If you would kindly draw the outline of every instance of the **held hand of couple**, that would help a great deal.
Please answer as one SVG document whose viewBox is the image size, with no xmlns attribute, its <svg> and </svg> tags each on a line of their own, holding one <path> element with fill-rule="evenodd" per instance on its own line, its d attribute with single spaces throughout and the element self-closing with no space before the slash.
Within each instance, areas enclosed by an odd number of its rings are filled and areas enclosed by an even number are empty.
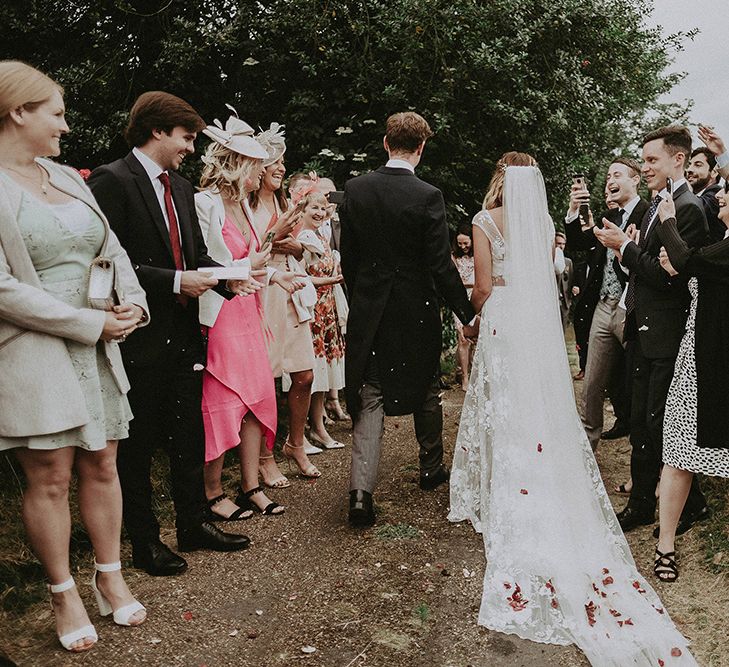
<svg viewBox="0 0 729 667">
<path fill-rule="evenodd" d="M 466 339 L 472 343 L 476 342 L 478 337 L 480 326 L 481 317 L 477 316 L 473 325 L 464 325 L 462 329 L 463 335 Z"/>
<path fill-rule="evenodd" d="M 116 340 L 122 341 L 136 329 L 143 316 L 143 312 L 142 308 L 134 304 L 125 303 L 114 307 L 113 310 L 105 313 L 105 323 L 100 338 L 102 340 L 108 342 Z"/>
</svg>

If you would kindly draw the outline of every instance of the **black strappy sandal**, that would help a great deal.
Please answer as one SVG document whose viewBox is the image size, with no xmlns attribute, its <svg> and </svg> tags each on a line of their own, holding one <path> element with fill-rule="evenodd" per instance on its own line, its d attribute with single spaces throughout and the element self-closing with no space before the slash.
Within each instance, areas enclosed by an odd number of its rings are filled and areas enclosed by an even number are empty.
<svg viewBox="0 0 729 667">
<path fill-rule="evenodd" d="M 285 510 L 285 508 L 272 500 L 265 508 L 262 509 L 255 503 L 251 499 L 252 496 L 258 493 L 264 493 L 264 489 L 260 486 L 257 487 L 245 492 L 241 488 L 237 498 L 236 499 L 236 504 L 240 506 L 255 512 L 259 512 L 267 516 L 277 516 L 283 514 Z M 276 511 L 279 507 L 281 511 Z"/>
<path fill-rule="evenodd" d="M 215 522 L 238 521 L 250 519 L 253 515 L 253 513 L 250 508 L 241 507 L 240 503 L 236 503 L 239 507 L 227 517 L 221 515 L 216 513 L 212 510 L 212 507 L 227 498 L 226 494 L 222 494 L 207 501 L 208 509 L 208 520 Z"/>
<path fill-rule="evenodd" d="M 656 548 L 655 553 L 656 555 L 654 563 L 654 572 L 656 576 L 660 581 L 670 583 L 676 581 L 679 573 L 676 561 L 676 555 L 675 551 L 663 553 Z"/>
</svg>

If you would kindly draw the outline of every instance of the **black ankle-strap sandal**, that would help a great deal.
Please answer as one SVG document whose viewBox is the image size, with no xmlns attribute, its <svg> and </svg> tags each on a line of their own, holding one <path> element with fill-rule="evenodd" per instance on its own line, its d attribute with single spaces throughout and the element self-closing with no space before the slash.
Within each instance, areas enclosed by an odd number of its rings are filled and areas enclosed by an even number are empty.
<svg viewBox="0 0 729 667">
<path fill-rule="evenodd" d="M 241 491 L 238 497 L 238 501 L 242 499 L 245 503 L 240 503 L 242 507 L 244 505 L 255 512 L 259 512 L 268 516 L 277 516 L 283 514 L 286 508 L 275 502 L 270 502 L 266 507 L 262 509 L 255 503 L 251 499 L 252 496 L 258 493 L 262 493 L 265 491 L 260 485 L 248 491 Z M 276 511 L 279 507 L 281 511 Z"/>
<path fill-rule="evenodd" d="M 679 575 L 676 559 L 676 555 L 675 551 L 663 553 L 656 548 L 655 553 L 656 555 L 654 563 L 654 572 L 657 578 L 664 582 L 675 582 Z"/>
<path fill-rule="evenodd" d="M 215 522 L 238 521 L 249 519 L 253 516 L 253 512 L 248 508 L 239 507 L 227 517 L 218 514 L 212 510 L 212 507 L 227 498 L 226 494 L 222 494 L 207 501 L 208 509 L 208 520 Z"/>
</svg>

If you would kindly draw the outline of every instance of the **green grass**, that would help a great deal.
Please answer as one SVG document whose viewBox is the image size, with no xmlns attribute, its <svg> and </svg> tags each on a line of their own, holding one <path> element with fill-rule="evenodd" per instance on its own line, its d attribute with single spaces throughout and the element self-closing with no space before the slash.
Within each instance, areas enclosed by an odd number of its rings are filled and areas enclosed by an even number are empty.
<svg viewBox="0 0 729 667">
<path fill-rule="evenodd" d="M 420 622 L 424 624 L 429 620 L 431 613 L 429 608 L 426 603 L 421 603 L 416 607 L 414 611 L 414 615 Z"/>
<path fill-rule="evenodd" d="M 377 527 L 375 534 L 379 539 L 388 540 L 417 539 L 420 537 L 420 532 L 416 527 L 403 523 L 399 523 L 397 524 L 384 524 Z"/>
</svg>

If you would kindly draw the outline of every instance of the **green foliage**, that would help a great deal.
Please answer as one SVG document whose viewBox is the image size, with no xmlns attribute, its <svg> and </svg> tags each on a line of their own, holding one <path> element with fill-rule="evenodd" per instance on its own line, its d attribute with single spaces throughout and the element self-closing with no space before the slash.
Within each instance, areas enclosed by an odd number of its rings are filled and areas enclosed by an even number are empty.
<svg viewBox="0 0 729 667">
<path fill-rule="evenodd" d="M 419 539 L 420 533 L 417 527 L 403 523 L 399 523 L 397 524 L 383 524 L 377 527 L 375 534 L 379 539 L 388 540 Z"/>
<path fill-rule="evenodd" d="M 686 110 L 657 105 L 658 98 L 675 84 L 680 75 L 662 75 L 671 53 L 691 32 L 662 39 L 658 31 L 641 27 L 651 5 L 650 0 L 292 0 L 65 0 L 11 0 L 5 7 L 1 57 L 22 58 L 53 74 L 66 88 L 72 134 L 66 142 L 64 160 L 79 167 L 91 167 L 124 153 L 120 132 L 125 122 L 125 112 L 140 92 L 162 88 L 188 99 L 210 121 L 227 113 L 223 103 L 232 103 L 249 123 L 265 125 L 274 120 L 287 124 L 288 162 L 294 167 L 315 166 L 341 184 L 348 176 L 380 165 L 383 157 L 381 139 L 385 117 L 396 110 L 415 109 L 428 119 L 436 133 L 427 147 L 420 175 L 444 190 L 452 225 L 470 217 L 478 208 L 494 163 L 503 152 L 512 149 L 526 150 L 537 157 L 554 200 L 554 212 L 563 211 L 569 174 L 577 169 L 593 177 L 602 171 L 611 154 L 633 148 L 649 116 L 681 120 Z M 200 164 L 195 161 L 185 168 L 192 177 Z"/>
</svg>

